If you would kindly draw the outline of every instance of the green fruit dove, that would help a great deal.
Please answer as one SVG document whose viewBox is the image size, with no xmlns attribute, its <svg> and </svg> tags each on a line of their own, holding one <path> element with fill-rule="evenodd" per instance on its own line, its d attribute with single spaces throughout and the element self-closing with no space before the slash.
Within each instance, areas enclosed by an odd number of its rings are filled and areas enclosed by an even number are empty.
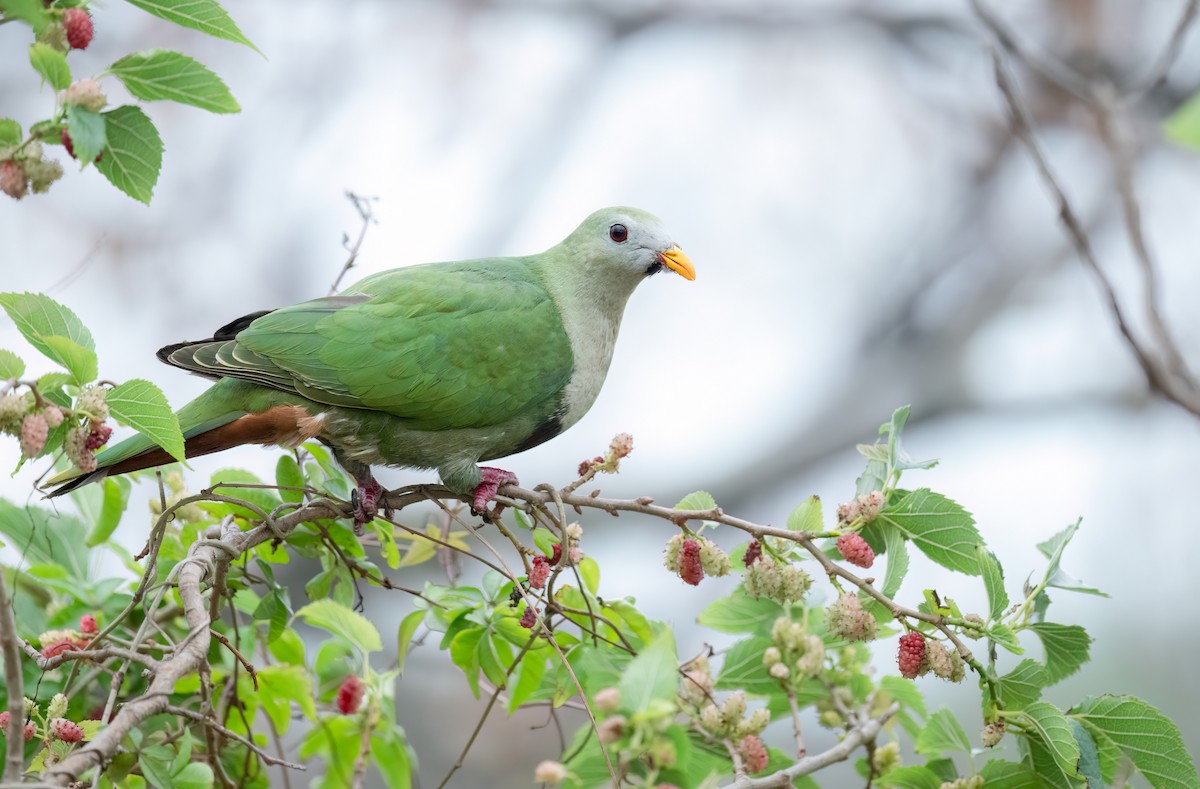
<svg viewBox="0 0 1200 789">
<path fill-rule="evenodd" d="M 356 525 L 371 521 L 385 492 L 372 474 L 371 465 L 436 469 L 448 488 L 473 495 L 473 510 L 482 513 L 501 486 L 518 481 L 511 472 L 477 463 L 521 452 L 549 440 L 577 422 L 593 404 L 606 377 L 626 302 L 639 282 L 667 268 L 693 281 L 695 269 L 657 218 L 641 210 L 619 206 L 594 212 L 561 243 L 537 255 L 424 264 L 377 273 L 336 295 L 244 316 L 218 329 L 211 338 L 166 346 L 157 353 L 165 363 L 217 380 L 214 385 L 178 412 L 188 458 L 247 444 L 295 446 L 307 440 L 321 440 L 359 484 L 352 501 Z M 170 456 L 145 436 L 137 435 L 96 454 L 96 471 L 69 470 L 50 479 L 53 497 L 105 477 L 173 462 Z"/>
</svg>

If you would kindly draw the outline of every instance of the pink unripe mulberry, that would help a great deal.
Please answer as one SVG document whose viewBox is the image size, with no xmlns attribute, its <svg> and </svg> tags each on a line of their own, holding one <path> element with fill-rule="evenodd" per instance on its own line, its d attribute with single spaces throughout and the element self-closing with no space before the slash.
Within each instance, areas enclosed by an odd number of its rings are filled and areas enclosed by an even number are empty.
<svg viewBox="0 0 1200 789">
<path fill-rule="evenodd" d="M 25 171 L 21 164 L 11 160 L 0 162 L 0 190 L 14 199 L 22 199 L 28 192 L 28 179 Z"/>
<path fill-rule="evenodd" d="M 53 718 L 49 724 L 49 730 L 52 737 L 65 742 L 73 743 L 82 741 L 84 734 L 83 729 L 75 723 L 64 718 Z"/>
<path fill-rule="evenodd" d="M 65 418 L 63 411 L 58 406 L 50 405 L 43 411 L 43 415 L 50 429 L 56 428 L 61 425 Z"/>
<path fill-rule="evenodd" d="M 531 629 L 536 625 L 539 613 L 538 607 L 528 604 L 519 622 L 520 626 Z"/>
<path fill-rule="evenodd" d="M 689 538 L 684 540 L 681 547 L 679 573 L 682 580 L 691 585 L 698 585 L 705 575 L 700 555 L 701 549 L 697 541 Z"/>
<path fill-rule="evenodd" d="M 93 21 L 89 13 L 81 8 L 69 8 L 64 12 L 63 19 L 67 40 L 72 49 L 86 49 L 92 40 L 94 33 Z"/>
<path fill-rule="evenodd" d="M 85 442 L 86 449 L 94 451 L 105 445 L 111 436 L 112 428 L 104 424 L 98 424 L 93 422 L 90 430 Z"/>
<path fill-rule="evenodd" d="M 89 635 L 94 635 L 97 631 L 97 623 L 95 617 L 90 614 L 81 615 L 79 629 L 82 634 Z"/>
<path fill-rule="evenodd" d="M 528 581 L 530 589 L 544 589 L 550 573 L 550 564 L 547 557 L 538 555 L 533 558 L 531 569 L 528 576 Z"/>
<path fill-rule="evenodd" d="M 860 534 L 852 532 L 844 534 L 837 538 L 836 545 L 845 560 L 857 566 L 864 568 L 870 568 L 874 562 L 875 554 L 871 547 Z"/>
<path fill-rule="evenodd" d="M 76 424 L 68 430 L 63 443 L 64 452 L 69 460 L 84 473 L 90 473 L 96 470 L 96 462 L 93 452 L 85 446 L 91 431 Z"/>
<path fill-rule="evenodd" d="M 11 719 L 9 711 L 0 712 L 0 737 L 7 737 L 9 724 Z M 24 725 L 23 733 L 25 741 L 29 741 L 34 738 L 36 731 L 36 727 L 33 722 L 29 722 Z"/>
<path fill-rule="evenodd" d="M 760 738 L 754 735 L 747 735 L 741 741 L 738 749 L 747 773 L 754 774 L 766 769 L 768 762 L 768 754 Z"/>
<path fill-rule="evenodd" d="M 615 436 L 610 445 L 610 451 L 613 456 L 618 459 L 626 457 L 630 454 L 633 448 L 633 437 L 627 433 L 620 433 Z"/>
<path fill-rule="evenodd" d="M 49 430 L 46 419 L 42 413 L 32 413 L 26 415 L 23 421 L 20 442 L 22 452 L 26 458 L 35 458 L 40 454 L 45 445 Z"/>
<path fill-rule="evenodd" d="M 361 679 L 355 675 L 350 675 L 343 682 L 338 690 L 336 698 L 336 706 L 342 714 L 350 715 L 357 711 L 362 701 L 366 689 Z"/>
<path fill-rule="evenodd" d="M 762 546 L 759 541 L 753 540 L 748 545 L 742 559 L 744 565 L 748 568 L 762 555 Z"/>
<path fill-rule="evenodd" d="M 900 637 L 897 661 L 901 675 L 909 679 L 915 679 L 920 672 L 924 660 L 926 648 L 924 635 L 916 631 L 912 631 Z"/>
<path fill-rule="evenodd" d="M 66 652 L 74 651 L 78 651 L 82 649 L 81 644 L 73 639 L 63 638 L 52 642 L 41 649 L 42 656 L 48 659 L 53 658 Z"/>
</svg>

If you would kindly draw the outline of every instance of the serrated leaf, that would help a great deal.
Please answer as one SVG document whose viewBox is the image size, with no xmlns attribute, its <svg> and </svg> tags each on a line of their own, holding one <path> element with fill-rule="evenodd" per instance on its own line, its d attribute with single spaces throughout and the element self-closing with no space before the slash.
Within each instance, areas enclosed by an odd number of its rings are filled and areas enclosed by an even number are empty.
<svg viewBox="0 0 1200 789">
<path fill-rule="evenodd" d="M 1031 737 L 1041 744 L 1052 758 L 1054 763 L 1066 778 L 1073 780 L 1077 779 L 1077 766 L 1080 755 L 1079 747 L 1072 733 L 1071 726 L 1064 713 L 1056 707 L 1046 702 L 1035 702 L 1024 709 L 1024 720 Z"/>
<path fill-rule="evenodd" d="M 309 721 L 316 720 L 317 714 L 311 676 L 303 665 L 286 665 L 278 664 L 259 668 L 258 675 L 260 688 L 257 696 L 262 707 L 280 734 L 286 733 L 292 719 L 291 704 L 295 704 Z"/>
<path fill-rule="evenodd" d="M 106 403 L 112 416 L 120 423 L 136 430 L 149 438 L 179 461 L 185 461 L 184 441 L 178 420 L 161 390 L 155 384 L 143 379 L 131 379 L 107 391 Z"/>
<path fill-rule="evenodd" d="M 93 350 L 84 347 L 66 337 L 58 336 L 44 336 L 43 340 L 53 353 L 53 357 L 70 373 L 73 381 L 77 385 L 82 386 L 96 379 L 98 374 L 98 362 L 96 354 Z"/>
<path fill-rule="evenodd" d="M 126 104 L 103 114 L 106 126 L 107 145 L 104 156 L 96 164 L 97 170 L 117 188 L 131 197 L 144 203 L 149 203 L 161 169 L 163 144 L 155 126 L 140 108 Z"/>
<path fill-rule="evenodd" d="M 708 492 L 700 490 L 688 494 L 675 505 L 674 509 L 679 510 L 709 510 L 716 507 L 716 503 L 712 496 Z"/>
<path fill-rule="evenodd" d="M 0 11 L 7 20 L 14 19 L 20 19 L 30 24 L 33 28 L 34 33 L 40 35 L 45 28 L 53 18 L 42 0 L 0 0 Z"/>
<path fill-rule="evenodd" d="M 65 54 L 44 43 L 37 42 L 31 45 L 29 55 L 30 62 L 33 67 L 54 90 L 65 90 L 71 84 L 71 75 Z"/>
<path fill-rule="evenodd" d="M 814 533 L 824 531 L 822 505 L 819 496 L 813 495 L 796 507 L 789 516 L 787 522 L 787 529 L 794 531 L 800 531 Z"/>
<path fill-rule="evenodd" d="M 1195 94 L 1174 111 L 1163 123 L 1163 129 L 1164 137 L 1174 143 L 1196 149 L 1200 149 L 1200 94 Z"/>
<path fill-rule="evenodd" d="M 777 618 L 783 614 L 782 605 L 768 598 L 751 598 L 740 585 L 732 593 L 709 604 L 696 620 L 699 624 L 725 633 L 752 633 L 767 634 Z"/>
<path fill-rule="evenodd" d="M 987 550 L 985 546 L 979 545 L 975 548 L 989 603 L 989 618 L 993 620 L 998 619 L 1009 605 L 1010 600 L 1005 589 L 1003 569 L 994 553 Z"/>
<path fill-rule="evenodd" d="M 908 572 L 910 560 L 903 535 L 898 529 L 884 528 L 883 532 L 886 558 L 886 566 L 882 582 L 881 590 L 886 597 L 894 598 Z"/>
<path fill-rule="evenodd" d="M 215 0 L 126 0 L 131 4 L 151 14 L 184 27 L 198 31 L 218 38 L 243 44 L 255 50 L 259 51 L 242 33 L 230 16 Z"/>
<path fill-rule="evenodd" d="M 51 346 L 44 340 L 48 337 L 59 336 L 64 337 L 85 348 L 94 351 L 94 341 L 90 332 L 74 312 L 44 294 L 8 292 L 0 294 L 0 303 L 18 330 L 35 349 L 56 363 L 65 365 Z"/>
<path fill-rule="evenodd" d="M 302 619 L 309 624 L 341 637 L 365 652 L 378 651 L 382 649 L 381 637 L 375 625 L 357 612 L 332 600 L 326 599 L 312 602 L 297 611 L 295 617 Z"/>
<path fill-rule="evenodd" d="M 631 711 L 647 710 L 653 701 L 664 701 L 673 702 L 678 691 L 679 679 L 679 666 L 673 632 L 664 628 L 628 665 L 618 685 L 620 691 L 621 707 Z"/>
<path fill-rule="evenodd" d="M 1068 721 L 1072 728 L 1073 735 L 1080 749 L 1080 757 L 1077 769 L 1079 773 L 1088 783 L 1088 787 L 1100 787 L 1104 785 L 1099 752 L 1095 740 L 1085 727 L 1076 720 L 1068 718 Z"/>
<path fill-rule="evenodd" d="M 66 108 L 67 129 L 71 139 L 75 158 L 85 166 L 96 159 L 105 149 L 107 142 L 107 113 L 103 115 L 86 109 L 79 105 L 71 104 Z"/>
<path fill-rule="evenodd" d="M 1030 659 L 1024 659 L 1010 672 L 997 680 L 1004 709 L 1021 710 L 1026 708 L 1041 697 L 1042 689 L 1049 684 L 1044 665 Z"/>
<path fill-rule="evenodd" d="M 1056 683 L 1073 674 L 1090 658 L 1089 651 L 1091 639 L 1084 628 L 1078 625 L 1066 625 L 1054 623 L 1034 623 L 1028 627 L 1041 639 L 1045 651 L 1047 680 L 1048 685 Z"/>
<path fill-rule="evenodd" d="M 1103 750 L 1102 739 L 1111 740 L 1133 763 L 1149 783 L 1156 789 L 1195 789 L 1200 786 L 1200 777 L 1183 743 L 1178 727 L 1157 709 L 1139 698 L 1131 696 L 1103 695 L 1086 699 L 1070 711 L 1070 717 L 1082 723 L 1097 740 L 1097 745 Z"/>
<path fill-rule="evenodd" d="M 412 785 L 412 773 L 413 757 L 403 736 L 403 732 L 396 728 L 379 728 L 371 738 L 371 754 L 372 760 L 379 771 L 388 789 L 410 789 Z"/>
<path fill-rule="evenodd" d="M 945 752 L 970 751 L 971 746 L 966 734 L 958 720 L 948 708 L 942 708 L 933 713 L 918 737 L 915 744 L 916 752 L 924 755 L 939 756 Z"/>
<path fill-rule="evenodd" d="M 135 97 L 144 100 L 169 100 L 193 106 L 216 113 L 234 113 L 240 111 L 240 107 L 221 78 L 198 61 L 181 53 L 164 50 L 150 50 L 129 55 L 112 64 L 108 70 L 120 79 Z"/>
<path fill-rule="evenodd" d="M 5 349 L 0 349 L 0 380 L 7 380 L 19 378 L 24 374 L 26 368 L 23 360 L 14 353 Z"/>
<path fill-rule="evenodd" d="M 0 120 L 0 146 L 15 146 L 20 144 L 23 138 L 23 134 L 21 125 L 13 119 L 4 118 Z"/>
<path fill-rule="evenodd" d="M 20 547 L 22 559 L 32 564 L 57 565 L 65 569 L 68 578 L 81 582 L 89 577 L 90 555 L 85 543 L 86 530 L 83 523 L 71 516 L 32 506 L 19 507 L 0 497 L 0 533 L 8 537 L 11 545 Z"/>
<path fill-rule="evenodd" d="M 950 569 L 969 575 L 978 575 L 980 570 L 975 550 L 983 541 L 970 514 L 955 502 L 928 489 L 917 489 L 890 505 L 880 514 L 879 519 L 899 530 L 932 560 Z"/>
</svg>

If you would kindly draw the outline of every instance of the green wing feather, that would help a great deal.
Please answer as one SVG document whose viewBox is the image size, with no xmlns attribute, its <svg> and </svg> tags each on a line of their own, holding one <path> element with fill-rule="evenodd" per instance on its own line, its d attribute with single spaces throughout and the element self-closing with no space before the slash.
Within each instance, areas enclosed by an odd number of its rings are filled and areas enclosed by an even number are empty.
<svg viewBox="0 0 1200 789">
<path fill-rule="evenodd" d="M 321 299 L 273 311 L 257 319 L 214 352 L 223 373 L 302 395 L 319 403 L 383 411 L 405 419 L 413 429 L 441 430 L 499 425 L 542 404 L 562 390 L 572 371 L 572 350 L 556 306 L 526 258 L 431 264 L 390 271 L 366 278 L 334 301 Z"/>
</svg>

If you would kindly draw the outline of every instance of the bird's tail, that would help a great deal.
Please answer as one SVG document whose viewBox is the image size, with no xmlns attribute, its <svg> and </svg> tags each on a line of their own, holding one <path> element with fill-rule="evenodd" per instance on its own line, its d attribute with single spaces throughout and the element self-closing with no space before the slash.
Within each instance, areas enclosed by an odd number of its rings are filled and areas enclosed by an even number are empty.
<svg viewBox="0 0 1200 789">
<path fill-rule="evenodd" d="M 262 414 L 250 414 L 236 401 L 241 398 L 230 398 L 230 388 L 222 381 L 182 408 L 177 414 L 185 440 L 185 457 L 191 458 L 247 443 L 265 443 Z M 139 433 L 96 454 L 97 469 L 89 473 L 71 469 L 56 475 L 47 481 L 47 486 L 59 485 L 46 495 L 56 497 L 87 484 L 99 481 L 111 475 L 121 474 L 175 462 L 175 458 L 144 435 Z"/>
</svg>

